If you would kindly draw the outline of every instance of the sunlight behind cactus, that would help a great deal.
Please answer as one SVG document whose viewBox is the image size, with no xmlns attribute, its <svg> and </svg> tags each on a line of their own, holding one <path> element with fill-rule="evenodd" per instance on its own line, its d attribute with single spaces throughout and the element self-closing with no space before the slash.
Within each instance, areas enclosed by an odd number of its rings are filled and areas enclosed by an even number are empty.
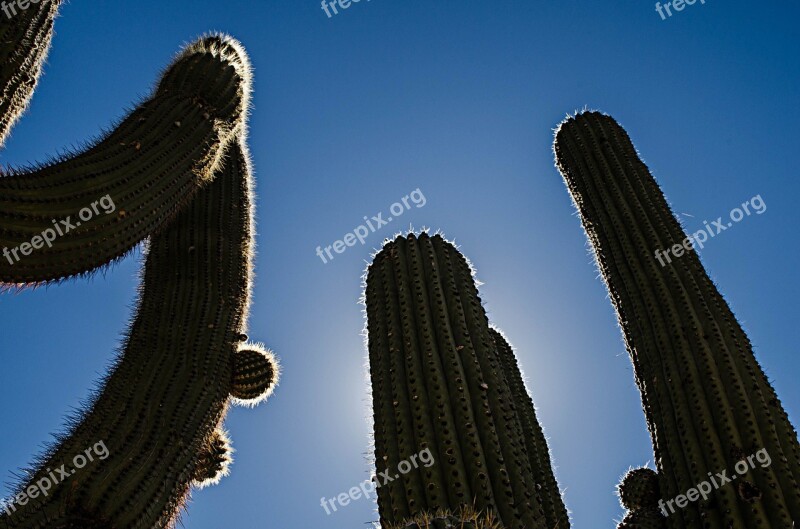
<svg viewBox="0 0 800 529">
<path fill-rule="evenodd" d="M 568 519 L 551 468 L 533 468 L 542 465 L 550 466 L 549 453 L 520 376 L 513 354 L 498 332 L 491 330 L 480 300 L 471 269 L 465 258 L 439 235 L 420 234 L 397 238 L 386 244 L 370 266 L 366 278 L 366 302 L 374 417 L 376 471 L 392 473 L 399 463 L 428 448 L 432 451 L 436 465 L 411 472 L 378 488 L 378 503 L 382 526 L 397 527 L 412 521 L 425 528 L 423 521 L 443 510 L 449 517 L 468 508 L 491 517 L 507 529 L 568 528 Z M 462 520 L 467 528 L 475 520 Z"/>
</svg>

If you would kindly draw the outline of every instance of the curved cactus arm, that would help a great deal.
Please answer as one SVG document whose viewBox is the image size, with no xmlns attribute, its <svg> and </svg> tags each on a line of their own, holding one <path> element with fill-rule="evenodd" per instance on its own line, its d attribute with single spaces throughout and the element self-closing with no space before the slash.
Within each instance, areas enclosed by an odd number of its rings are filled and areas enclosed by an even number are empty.
<svg viewBox="0 0 800 529">
<path fill-rule="evenodd" d="M 749 469 L 733 483 L 714 489 L 708 501 L 693 502 L 666 519 L 670 528 L 744 529 L 748 528 L 785 529 L 800 518 L 800 447 L 794 428 L 753 353 L 751 343 L 703 267 L 694 249 L 661 265 L 657 252 L 683 243 L 686 237 L 652 175 L 639 157 L 626 132 L 612 118 L 592 111 L 571 118 L 561 125 L 554 140 L 557 163 L 577 207 L 613 301 L 634 366 L 653 442 L 664 498 L 674 498 L 705 482 L 716 472 L 733 472 L 738 462 L 763 451 L 772 463 Z"/>
<path fill-rule="evenodd" d="M 3 4 L 4 12 L 0 12 L 0 148 L 3 145 L 11 129 L 26 109 L 37 84 L 52 41 L 54 22 L 61 0 L 45 0 L 35 3 L 31 3 L 25 11 L 14 5 Z"/>
<path fill-rule="evenodd" d="M 244 128 L 249 97 L 251 73 L 248 59 L 240 45 L 232 39 L 216 36 L 203 39 L 185 49 L 163 75 L 153 96 L 139 106 L 97 144 L 76 155 L 32 170 L 16 171 L 0 180 L 0 283 L 25 284 L 50 281 L 90 271 L 122 256 L 147 236 L 158 232 L 205 185 L 211 181 L 227 147 Z"/>
<path fill-rule="evenodd" d="M 33 499 L 0 522 L 14 528 L 36 529 L 69 527 L 78 520 L 92 520 L 107 527 L 137 529 L 166 527 L 174 522 L 190 488 L 208 464 L 207 451 L 224 416 L 234 385 L 234 366 L 248 311 L 251 273 L 252 237 L 249 163 L 242 143 L 234 144 L 220 172 L 162 232 L 151 239 L 144 272 L 144 287 L 135 321 L 131 325 L 124 351 L 93 405 L 70 434 L 39 463 L 20 491 L 46 476 L 48 468 L 55 468 L 101 440 L 106 444 L 110 457 L 79 470 L 70 480 L 56 486 L 46 498 Z"/>
<path fill-rule="evenodd" d="M 490 328 L 491 335 L 498 352 L 502 368 L 509 386 L 512 401 L 520 419 L 527 453 L 544 511 L 548 529 L 566 529 L 570 526 L 569 517 L 553 469 L 549 448 L 544 432 L 538 419 L 533 401 L 526 387 L 513 349 L 501 331 L 495 328 Z"/>
</svg>

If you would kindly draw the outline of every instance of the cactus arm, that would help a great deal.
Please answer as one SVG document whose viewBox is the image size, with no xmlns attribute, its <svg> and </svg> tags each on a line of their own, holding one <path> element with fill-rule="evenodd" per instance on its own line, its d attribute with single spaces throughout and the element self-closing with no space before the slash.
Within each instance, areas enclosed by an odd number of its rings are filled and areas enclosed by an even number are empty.
<svg viewBox="0 0 800 529">
<path fill-rule="evenodd" d="M 28 171 L 15 172 L 0 179 L 0 252 L 0 282 L 22 284 L 49 281 L 87 272 L 122 256 L 146 237 L 161 230 L 214 175 L 226 148 L 243 128 L 250 88 L 250 70 L 246 56 L 234 42 L 211 36 L 186 48 L 164 74 L 154 95 L 135 110 L 101 141 L 78 155 Z M 22 246 L 45 232 L 53 241 L 23 255 Z M 78 216 L 83 209 L 90 213 L 85 221 Z M 105 205 L 97 204 L 106 196 Z"/>
<path fill-rule="evenodd" d="M 4 144 L 10 131 L 27 107 L 37 84 L 52 41 L 54 20 L 58 11 L 61 0 L 51 0 L 34 3 L 25 10 L 19 10 L 10 18 L 4 13 L 0 13 L 0 148 Z"/>
<path fill-rule="evenodd" d="M 110 456 L 85 468 L 45 498 L 33 500 L 5 520 L 8 527 L 40 528 L 67 527 L 80 516 L 118 528 L 167 527 L 174 519 L 198 473 L 197 465 L 205 466 L 207 449 L 226 411 L 235 376 L 233 366 L 248 311 L 252 246 L 249 163 L 241 145 L 234 144 L 219 174 L 162 233 L 153 237 L 149 248 L 139 309 L 126 341 L 124 352 L 94 403 L 71 434 L 43 459 L 25 486 L 35 483 L 48 467 L 55 467 L 102 439 L 106 443 Z"/>
<path fill-rule="evenodd" d="M 743 458 L 765 448 L 773 461 L 769 467 L 752 470 L 732 485 L 723 486 L 713 492 L 712 501 L 693 503 L 668 518 L 669 528 L 698 527 L 736 529 L 755 527 L 783 529 L 800 517 L 800 450 L 795 431 L 754 355 L 748 339 L 693 250 L 661 267 L 654 253 L 682 243 L 686 237 L 649 170 L 641 160 L 625 131 L 612 118 L 593 112 L 579 115 L 563 123 L 556 134 L 555 151 L 558 165 L 576 205 L 612 297 L 633 363 L 655 451 L 664 498 L 674 498 L 708 479 L 708 474 L 732 469 Z M 760 499 L 747 491 L 758 490 Z"/>
</svg>

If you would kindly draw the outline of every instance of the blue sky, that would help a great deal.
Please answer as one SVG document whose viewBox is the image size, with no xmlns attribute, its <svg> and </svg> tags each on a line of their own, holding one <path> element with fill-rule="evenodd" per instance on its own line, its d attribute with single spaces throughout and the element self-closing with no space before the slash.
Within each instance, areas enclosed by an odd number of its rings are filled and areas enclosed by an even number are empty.
<svg viewBox="0 0 800 529">
<path fill-rule="evenodd" d="M 514 343 L 547 434 L 576 529 L 611 526 L 622 514 L 613 490 L 625 469 L 652 461 L 652 451 L 631 369 L 607 294 L 589 254 L 582 229 L 552 158 L 552 130 L 566 114 L 585 107 L 609 112 L 625 126 L 688 229 L 696 229 L 759 194 L 768 207 L 764 214 L 750 216 L 707 244 L 702 259 L 743 324 L 795 425 L 800 424 L 798 301 L 798 172 L 791 154 L 800 140 L 797 3 L 706 0 L 662 21 L 651 2 L 526 1 L 478 2 L 387 0 L 362 1 L 328 19 L 317 0 L 139 2 L 72 2 L 63 8 L 46 73 L 29 110 L 0 155 L 2 165 L 30 163 L 83 144 L 119 118 L 149 89 L 181 45 L 210 30 L 226 31 L 241 40 L 252 56 L 256 81 L 249 136 L 257 176 L 259 251 L 249 336 L 275 349 L 285 367 L 281 386 L 268 403 L 256 409 L 233 409 L 227 421 L 237 452 L 232 474 L 221 485 L 195 493 L 184 523 L 190 529 L 311 527 L 354 528 L 377 518 L 373 501 L 360 500 L 328 516 L 319 503 L 369 478 L 371 416 L 362 330 L 361 275 L 372 252 L 397 231 L 428 226 L 455 240 L 477 268 L 488 316 Z M 8 483 L 90 391 L 107 366 L 132 313 L 141 251 L 91 279 L 0 297 L 0 421 L 0 470 Z M 314 250 L 330 244 L 419 187 L 427 201 L 324 265 Z"/>
</svg>

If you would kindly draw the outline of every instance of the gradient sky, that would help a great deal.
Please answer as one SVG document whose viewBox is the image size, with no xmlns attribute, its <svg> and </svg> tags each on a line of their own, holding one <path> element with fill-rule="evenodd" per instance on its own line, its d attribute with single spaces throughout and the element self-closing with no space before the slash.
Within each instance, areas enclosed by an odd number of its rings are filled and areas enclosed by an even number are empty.
<svg viewBox="0 0 800 529">
<path fill-rule="evenodd" d="M 624 125 L 688 229 L 696 229 L 759 194 L 769 209 L 762 215 L 752 215 L 708 243 L 701 257 L 755 344 L 756 352 L 795 424 L 800 424 L 797 240 L 799 177 L 792 153 L 800 142 L 798 3 L 706 0 L 662 21 L 651 2 L 365 0 L 329 19 L 316 0 L 173 0 L 130 2 L 71 2 L 63 8 L 50 59 L 31 108 L 0 155 L 2 165 L 25 165 L 85 144 L 149 92 L 159 73 L 183 44 L 210 30 L 226 31 L 241 40 L 252 56 L 256 81 L 249 137 L 257 175 L 259 251 L 249 336 L 275 349 L 285 367 L 281 386 L 269 402 L 254 410 L 234 408 L 227 421 L 237 452 L 232 474 L 218 486 L 195 493 L 183 522 L 188 529 L 357 528 L 377 518 L 374 501 L 360 500 L 328 517 L 319 498 L 336 496 L 369 477 L 371 417 L 362 329 L 361 276 L 372 252 L 397 231 L 430 227 L 455 240 L 478 269 L 482 297 L 492 322 L 503 329 L 516 348 L 545 429 L 576 529 L 610 527 L 623 515 L 613 489 L 626 469 L 652 461 L 652 450 L 631 368 L 614 314 L 551 152 L 553 130 L 566 114 L 586 107 L 611 113 Z M 107 367 L 133 309 L 141 252 L 90 279 L 0 297 L 0 421 L 0 468 L 7 483 L 62 426 L 69 411 L 80 406 Z M 325 265 L 315 254 L 315 247 L 328 245 L 419 187 L 428 201 Z"/>
</svg>

